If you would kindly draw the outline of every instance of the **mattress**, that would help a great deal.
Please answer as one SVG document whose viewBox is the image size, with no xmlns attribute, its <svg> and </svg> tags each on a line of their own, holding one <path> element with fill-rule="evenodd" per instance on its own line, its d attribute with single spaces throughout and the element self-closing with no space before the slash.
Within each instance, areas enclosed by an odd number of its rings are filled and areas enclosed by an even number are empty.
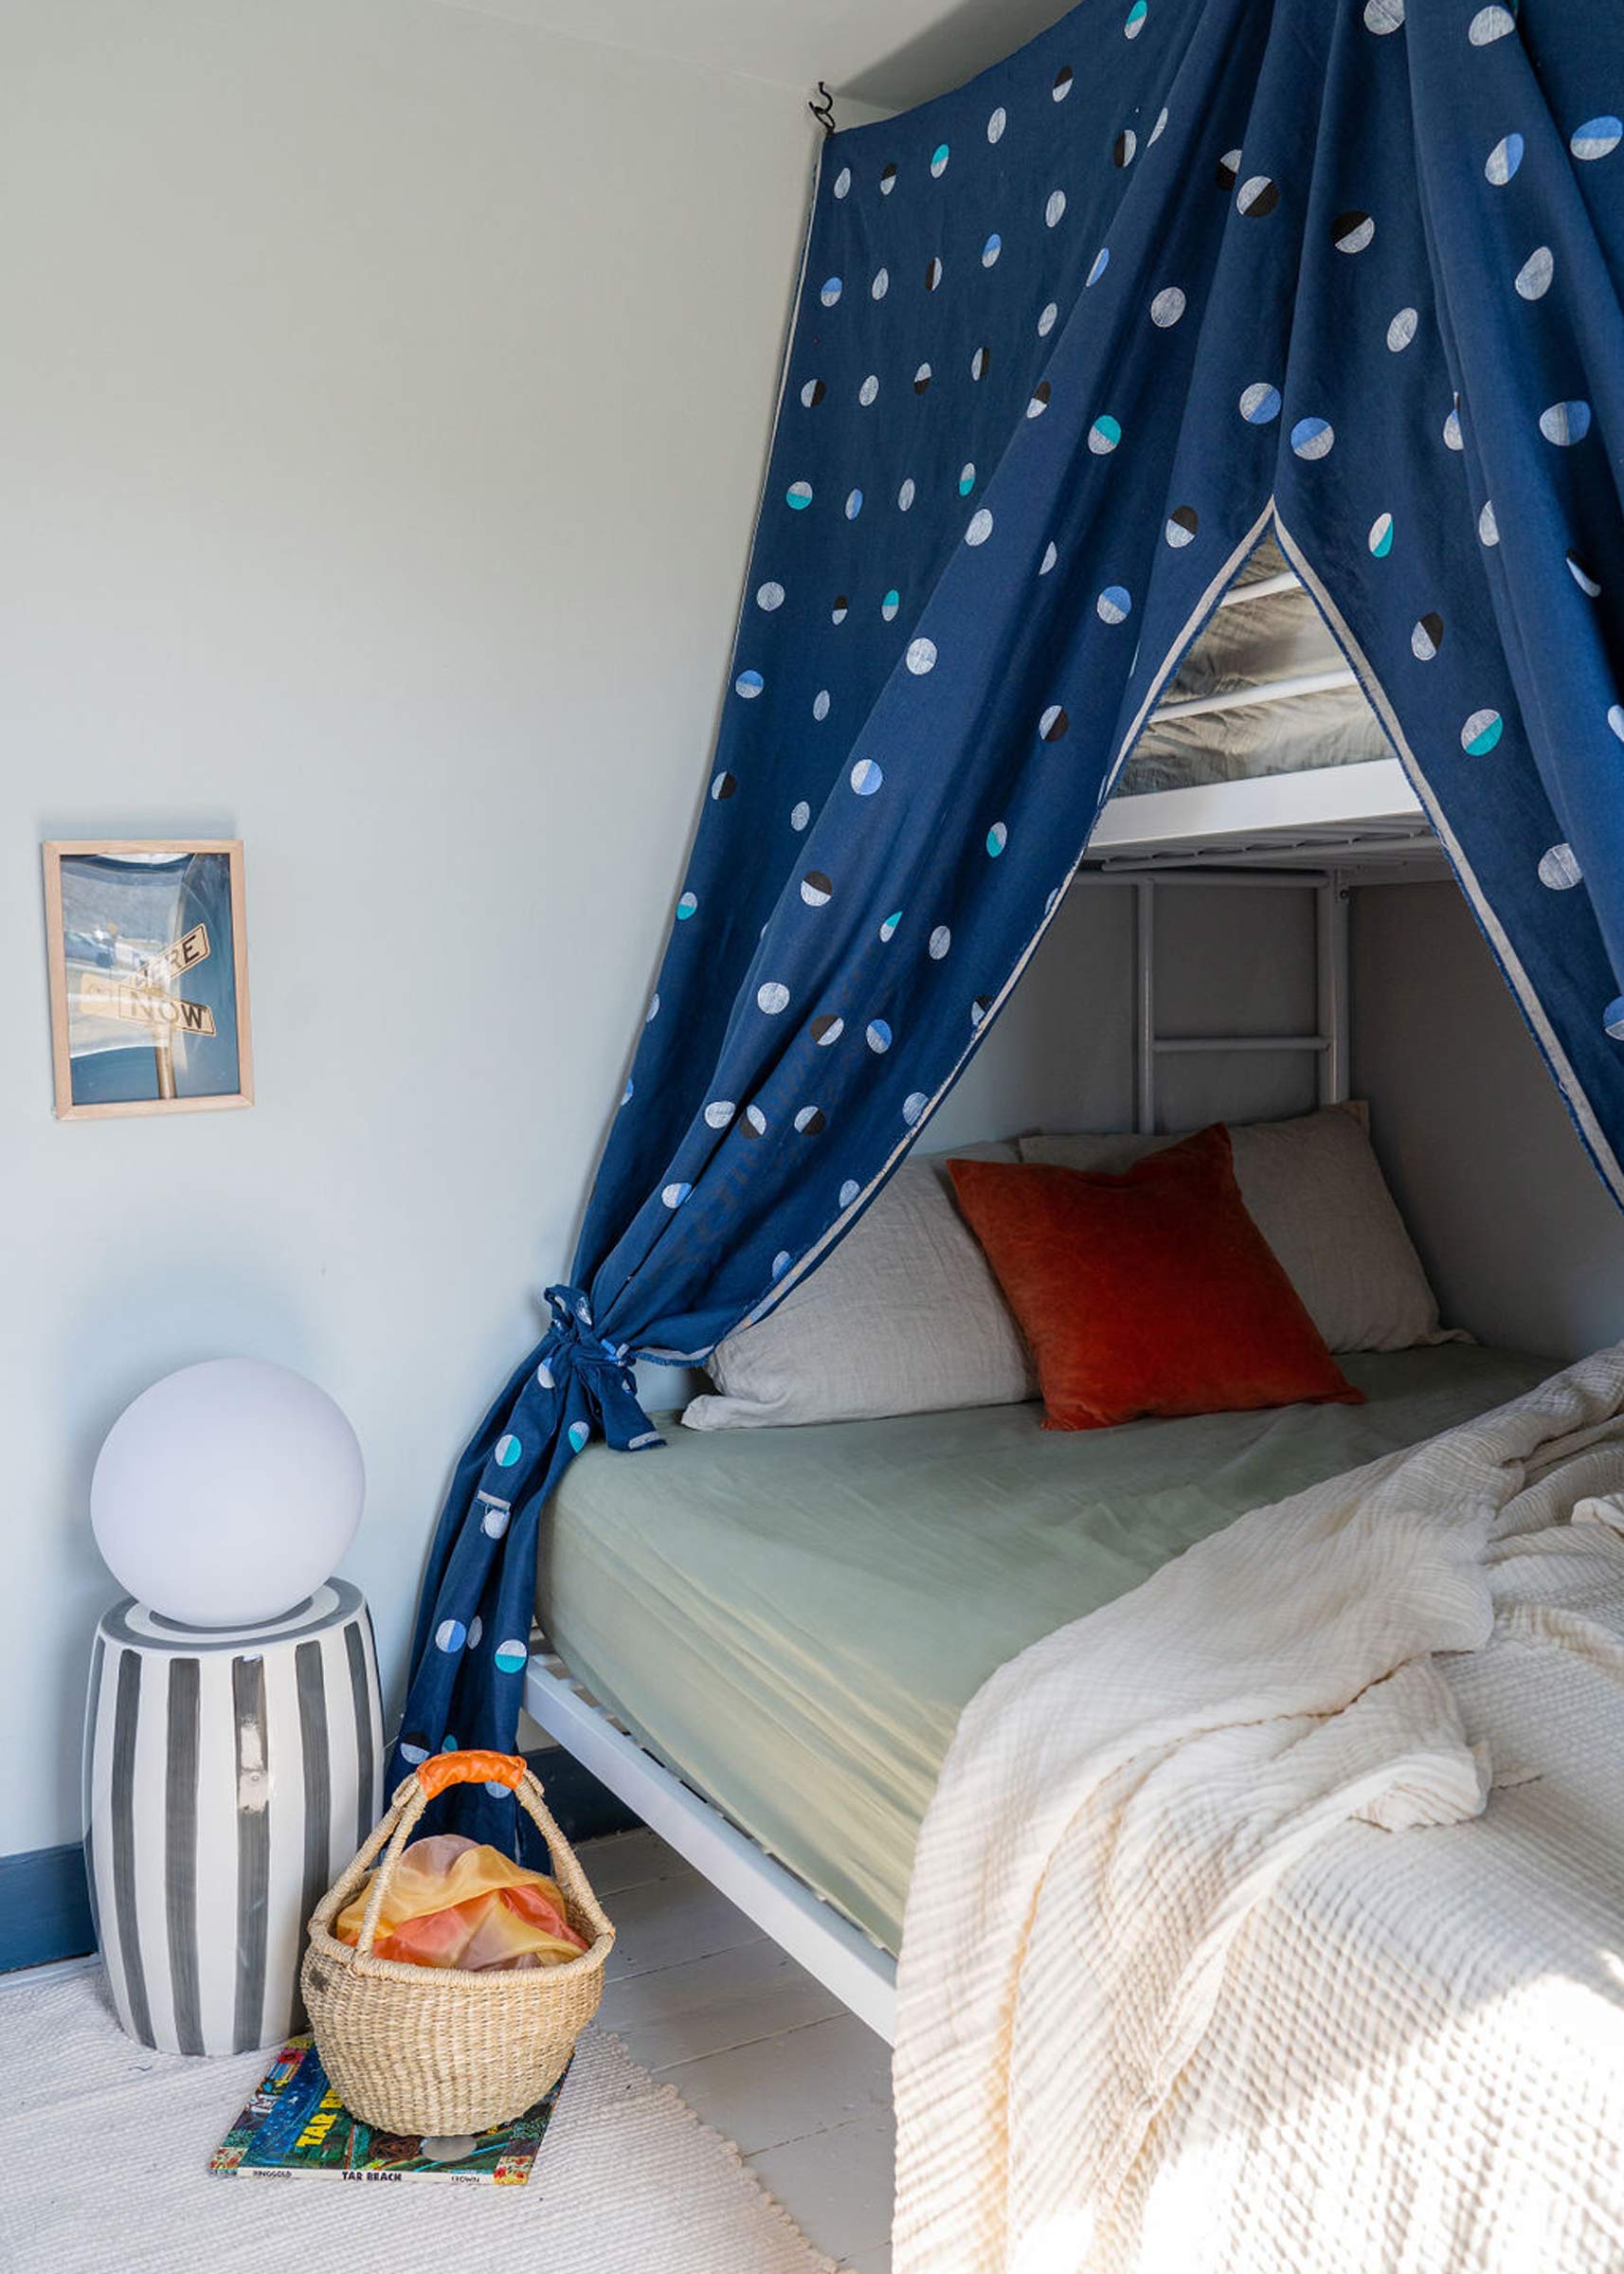
<svg viewBox="0 0 1624 2274">
<path fill-rule="evenodd" d="M 545 1634 L 576 1677 L 660 1758 L 889 1949 L 896 1950 L 917 1832 L 961 1710 L 989 1673 L 1034 1640 L 1135 1586 L 1160 1565 L 1243 1512 L 1453 1425 L 1525 1391 L 1550 1371 L 1549 1362 L 1453 1345 L 1341 1361 L 1369 1402 L 1137 1423 L 1099 1433 L 1045 1432 L 1034 1404 L 759 1431 L 699 1433 L 668 1425 L 669 1448 L 630 1458 L 592 1446 L 570 1465 L 543 1528 L 536 1603 Z"/>
<path fill-rule="evenodd" d="M 1393 751 L 1362 689 L 1352 686 L 1161 722 L 1146 728 L 1116 785 L 1120 796 L 1388 759 Z M 1288 677 L 1345 668 L 1346 662 L 1306 589 L 1300 587 L 1216 611 L 1186 655 L 1163 698 L 1167 703 L 1221 694 L 1240 694 Z M 1286 569 L 1285 559 L 1272 541 L 1264 541 L 1236 582 L 1241 587 Z"/>
</svg>

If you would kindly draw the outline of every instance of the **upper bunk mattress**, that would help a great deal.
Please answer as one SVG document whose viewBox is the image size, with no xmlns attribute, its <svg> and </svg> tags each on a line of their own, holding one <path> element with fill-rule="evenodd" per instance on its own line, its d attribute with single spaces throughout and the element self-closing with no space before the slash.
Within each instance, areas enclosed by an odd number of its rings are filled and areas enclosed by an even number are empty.
<svg viewBox="0 0 1624 2274">
<path fill-rule="evenodd" d="M 1302 1406 L 1072 1433 L 1043 1431 L 1040 1407 L 1025 1405 L 791 1428 L 704 1433 L 669 1426 L 669 1450 L 629 1458 L 594 1445 L 570 1465 L 543 1525 L 536 1603 L 545 1634 L 577 1678 L 652 1750 L 892 1951 L 897 1950 L 916 1835 L 960 1713 L 983 1680 L 1030 1643 L 1120 1595 L 1234 1517 L 1453 1426 L 1527 1390 L 1550 1372 L 1550 1363 L 1459 1345 L 1340 1361 L 1369 1399 L 1363 1407 Z"/>
</svg>

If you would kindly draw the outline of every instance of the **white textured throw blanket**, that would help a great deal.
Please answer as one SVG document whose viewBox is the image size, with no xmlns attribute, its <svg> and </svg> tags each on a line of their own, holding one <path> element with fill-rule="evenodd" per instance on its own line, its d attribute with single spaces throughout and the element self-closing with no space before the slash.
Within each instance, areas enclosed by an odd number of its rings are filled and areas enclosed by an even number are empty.
<svg viewBox="0 0 1624 2274">
<path fill-rule="evenodd" d="M 991 1679 L 965 1713 L 921 1836 L 898 1978 L 896 2274 L 1523 2274 L 1624 2267 L 1624 1347 L 1619 1345 L 1478 1421 L 1236 1521 L 1124 1597 L 1033 1647 Z"/>
</svg>

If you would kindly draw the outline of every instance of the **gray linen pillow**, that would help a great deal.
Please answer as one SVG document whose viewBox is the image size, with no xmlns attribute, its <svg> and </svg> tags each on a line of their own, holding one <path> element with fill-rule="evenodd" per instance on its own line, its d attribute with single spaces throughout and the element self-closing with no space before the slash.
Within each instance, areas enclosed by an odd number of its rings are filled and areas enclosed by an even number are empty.
<svg viewBox="0 0 1624 2274">
<path fill-rule="evenodd" d="M 685 1427 L 718 1429 L 839 1420 L 1023 1401 L 1037 1396 L 1036 1377 L 1026 1345 L 977 1240 L 959 1212 L 943 1156 L 907 1160 L 840 1244 L 764 1319 L 725 1338 L 709 1363 L 717 1393 L 693 1399 L 682 1417 Z M 1014 1163 L 1020 1157 L 1014 1142 L 954 1147 L 951 1155 Z"/>
<path fill-rule="evenodd" d="M 1281 1122 L 1230 1126 L 1236 1173 L 1243 1200 L 1332 1352 L 1388 1351 L 1467 1337 L 1441 1331 L 1436 1301 L 1371 1146 L 1363 1105 L 1348 1103 Z M 1043 1135 L 1020 1140 L 1021 1160 L 1117 1174 L 1148 1153 L 1179 1141 L 1177 1132 L 1144 1135 Z"/>
</svg>

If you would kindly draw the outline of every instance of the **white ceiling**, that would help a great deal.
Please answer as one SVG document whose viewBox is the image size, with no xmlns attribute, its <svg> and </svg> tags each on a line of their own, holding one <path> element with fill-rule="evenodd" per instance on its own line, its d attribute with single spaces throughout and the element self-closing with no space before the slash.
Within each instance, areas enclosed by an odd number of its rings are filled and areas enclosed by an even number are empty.
<svg viewBox="0 0 1624 2274">
<path fill-rule="evenodd" d="M 1058 19 L 1070 0 L 446 0 L 449 4 L 653 55 L 746 74 L 810 93 L 819 79 L 867 106 L 888 111 L 906 107 L 953 87 Z"/>
</svg>

